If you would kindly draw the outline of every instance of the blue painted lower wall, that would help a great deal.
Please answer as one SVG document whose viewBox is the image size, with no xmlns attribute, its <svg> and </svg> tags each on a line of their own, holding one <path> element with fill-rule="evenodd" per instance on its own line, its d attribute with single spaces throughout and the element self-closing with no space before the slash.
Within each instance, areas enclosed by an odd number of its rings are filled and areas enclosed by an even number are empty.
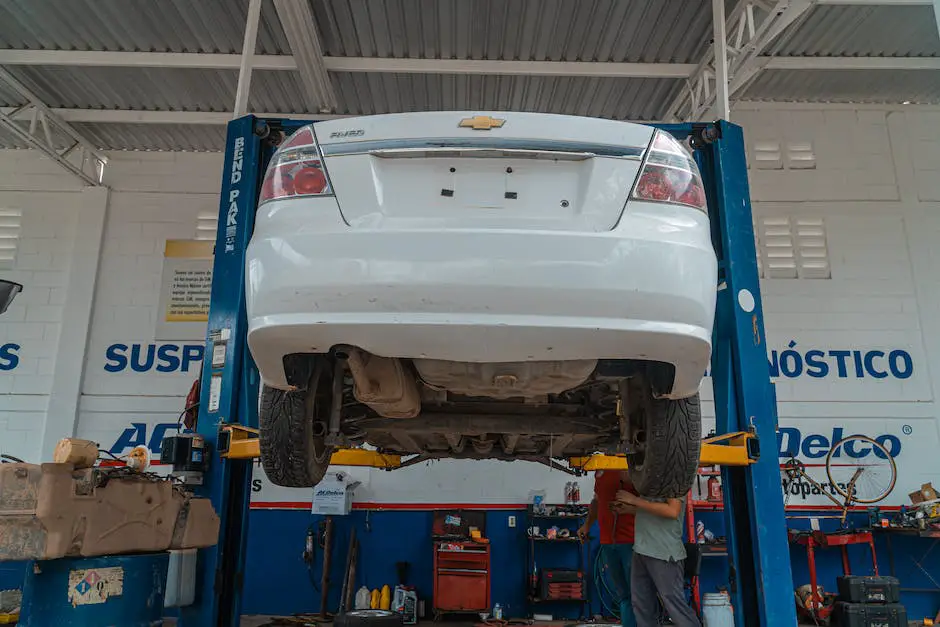
<svg viewBox="0 0 940 627">
<path fill-rule="evenodd" d="M 411 564 L 410 584 L 417 586 L 419 597 L 431 603 L 432 587 L 431 511 L 354 511 L 349 517 L 335 517 L 333 585 L 329 610 L 337 607 L 350 530 L 355 528 L 361 544 L 356 587 L 364 585 L 371 589 L 397 583 L 396 562 L 405 561 Z M 319 610 L 319 594 L 310 582 L 311 575 L 301 558 L 307 527 L 320 519 L 303 511 L 252 511 L 243 612 L 249 614 L 313 612 Z M 526 573 L 525 511 L 487 511 L 485 531 L 491 542 L 492 562 L 492 601 L 501 603 L 510 617 L 527 615 L 524 584 Z M 892 541 L 896 573 L 905 589 L 937 588 L 940 581 L 940 546 L 933 550 L 935 540 L 893 534 Z M 904 591 L 902 600 L 912 618 L 935 617 L 940 609 L 940 591 Z M 725 557 L 709 557 L 702 560 L 701 587 L 703 593 L 728 585 L 729 569 Z M 819 583 L 828 590 L 835 591 L 835 578 L 843 571 L 839 549 L 823 549 L 816 552 Z M 810 582 L 805 548 L 790 546 L 794 586 Z M 851 568 L 855 574 L 871 574 L 873 565 L 867 546 L 849 547 Z M 696 517 L 718 536 L 724 535 L 722 512 L 698 512 Z M 884 535 L 875 537 L 880 574 L 889 574 L 889 554 Z M 562 547 L 550 547 L 564 553 L 551 555 L 552 566 L 574 565 L 577 551 Z M 558 617 L 576 617 L 578 612 L 568 605 L 543 608 Z M 319 586 L 321 557 L 319 553 L 311 574 Z M 601 612 L 591 581 L 592 613 Z M 791 528 L 809 528 L 809 520 L 791 520 Z M 867 523 L 867 516 L 859 513 L 851 522 L 861 527 Z M 823 530 L 835 529 L 836 521 L 823 521 Z M 508 527 L 508 516 L 517 516 L 516 528 Z M 595 559 L 597 546 L 590 546 L 590 559 Z"/>
<path fill-rule="evenodd" d="M 308 526 L 318 524 L 320 518 L 299 510 L 256 510 L 251 513 L 248 556 L 246 564 L 243 613 L 250 614 L 284 614 L 319 611 L 319 591 L 322 555 L 318 552 L 311 569 L 301 560 Z M 396 562 L 407 562 L 411 564 L 408 583 L 417 586 L 419 597 L 430 602 L 432 591 L 431 511 L 354 511 L 349 517 L 335 517 L 332 580 L 328 609 L 336 610 L 350 533 L 354 527 L 361 542 L 356 587 L 365 585 L 371 589 L 397 583 Z M 492 601 L 501 603 L 509 616 L 523 616 L 530 611 L 525 605 L 526 545 L 524 511 L 495 510 L 486 512 L 486 532 L 492 547 Z M 940 593 L 925 589 L 936 588 L 940 578 L 940 548 L 935 540 L 892 534 L 895 569 L 904 590 L 902 597 L 912 619 L 935 617 L 940 608 Z M 816 551 L 820 585 L 834 591 L 836 575 L 841 574 L 841 557 L 837 548 Z M 703 559 L 702 592 L 708 592 L 728 583 L 727 560 L 719 556 Z M 540 566 L 574 566 L 577 550 L 560 546 L 540 549 Z M 21 587 L 26 567 L 23 563 L 0 563 L 0 589 Z M 791 546 L 794 586 L 809 582 L 806 554 L 802 547 Z M 849 548 L 852 571 L 860 575 L 871 573 L 871 559 L 867 546 Z M 697 516 L 715 535 L 723 535 L 723 515 L 719 512 L 699 512 Z M 888 574 L 890 563 L 886 536 L 876 536 L 876 548 L 881 574 Z M 575 617 L 578 613 L 571 605 L 542 608 L 556 616 Z M 589 590 L 594 602 L 591 613 L 601 612 L 592 582 Z M 809 527 L 809 521 L 793 520 L 790 527 Z M 868 520 L 860 514 L 853 522 L 861 527 Z M 509 528 L 508 516 L 517 516 L 517 527 Z M 592 560 L 596 554 L 596 545 L 590 546 Z"/>
</svg>

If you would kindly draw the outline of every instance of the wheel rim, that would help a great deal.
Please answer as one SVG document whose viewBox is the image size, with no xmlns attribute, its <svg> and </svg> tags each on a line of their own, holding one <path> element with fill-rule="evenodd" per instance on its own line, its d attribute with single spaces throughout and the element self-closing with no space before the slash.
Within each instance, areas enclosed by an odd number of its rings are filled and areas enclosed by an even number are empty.
<svg viewBox="0 0 940 627">
<path fill-rule="evenodd" d="M 831 447 L 826 459 L 826 471 L 831 487 L 851 503 L 871 504 L 881 501 L 890 494 L 896 484 L 896 463 L 890 453 L 882 444 L 866 436 L 856 435 L 842 439 Z M 849 490 L 848 485 L 853 485 L 854 490 Z"/>
</svg>

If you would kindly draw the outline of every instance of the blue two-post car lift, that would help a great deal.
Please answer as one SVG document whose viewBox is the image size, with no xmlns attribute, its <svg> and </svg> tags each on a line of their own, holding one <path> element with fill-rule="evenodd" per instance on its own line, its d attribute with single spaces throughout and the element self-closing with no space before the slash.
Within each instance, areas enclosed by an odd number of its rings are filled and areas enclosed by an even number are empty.
<svg viewBox="0 0 940 627">
<path fill-rule="evenodd" d="M 714 124 L 656 125 L 681 140 L 691 138 L 706 190 L 714 244 L 719 260 L 719 288 L 711 373 L 713 381 L 718 434 L 752 430 L 759 442 L 776 442 L 776 400 L 769 376 L 742 128 L 723 121 Z M 227 424 L 258 427 L 259 376 L 246 344 L 245 253 L 253 230 L 257 197 L 265 168 L 276 147 L 268 139 L 274 133 L 290 134 L 308 122 L 245 116 L 228 124 L 213 279 L 198 424 L 210 451 L 217 450 L 219 428 Z M 796 621 L 779 467 L 776 455 L 766 454 L 749 466 L 723 466 L 724 506 L 732 579 L 732 598 L 737 626 L 793 627 Z M 238 624 L 246 551 L 252 460 L 212 456 L 200 495 L 210 497 L 222 520 L 222 529 L 218 546 L 199 551 L 196 603 L 181 612 L 180 627 L 227 627 Z"/>
</svg>

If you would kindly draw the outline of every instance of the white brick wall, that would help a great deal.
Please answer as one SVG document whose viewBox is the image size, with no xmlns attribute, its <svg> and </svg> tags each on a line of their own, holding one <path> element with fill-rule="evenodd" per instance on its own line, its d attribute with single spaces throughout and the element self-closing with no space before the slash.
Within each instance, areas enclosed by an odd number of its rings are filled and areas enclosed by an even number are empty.
<svg viewBox="0 0 940 627">
<path fill-rule="evenodd" d="M 940 423 L 935 417 L 934 390 L 940 376 L 940 329 L 934 322 L 940 312 L 940 171 L 940 109 L 889 109 L 768 105 L 764 110 L 744 106 L 735 111 L 734 120 L 745 127 L 750 161 L 757 141 L 811 145 L 816 159 L 814 169 L 769 169 L 750 169 L 751 186 L 756 214 L 824 217 L 832 276 L 829 280 L 768 279 L 763 282 L 769 345 L 781 357 L 791 340 L 804 359 L 807 351 L 906 351 L 915 366 L 910 378 L 855 376 L 853 357 L 847 357 L 845 378 L 838 376 L 837 359 L 827 356 L 830 375 L 819 377 L 780 375 L 776 381 L 781 426 L 795 426 L 807 433 L 831 434 L 833 426 L 845 425 L 846 431 L 896 435 L 903 444 L 904 456 L 937 448 Z M 130 366 L 113 373 L 106 370 L 108 347 L 121 343 L 129 359 L 135 344 L 145 358 L 151 344 L 199 344 L 191 340 L 154 342 L 154 332 L 164 239 L 193 237 L 199 212 L 216 208 L 221 162 L 221 155 L 115 153 L 107 174 L 112 190 L 86 365 L 79 431 L 109 447 L 133 424 L 144 424 L 148 442 L 156 425 L 174 423 L 199 365 L 192 364 L 188 372 L 135 372 Z M 23 206 L 23 241 L 15 270 L 4 275 L 27 283 L 27 290 L 8 315 L 0 319 L 0 344 L 13 341 L 22 345 L 18 368 L 0 373 L 0 449 L 38 458 L 36 432 L 40 431 L 53 367 L 68 268 L 61 266 L 69 248 L 69 213 L 77 188 L 70 179 L 30 153 L 0 154 L 0 205 Z M 449 484 L 447 499 L 467 502 L 484 498 L 458 480 L 467 473 L 463 464 L 438 464 L 432 485 L 417 471 L 406 474 L 371 473 L 368 497 L 418 501 Z M 515 503 L 526 498 L 533 479 L 509 483 L 498 500 Z M 899 500 L 921 477 L 911 469 L 898 484 Z M 559 486 L 567 479 L 559 475 L 546 480 Z M 40 198 L 24 190 L 45 190 Z M 940 468 L 919 469 L 924 476 Z M 281 494 L 276 500 L 298 500 Z"/>
<path fill-rule="evenodd" d="M 104 371 L 106 347 L 114 343 L 152 345 L 164 243 L 167 238 L 187 239 L 194 236 L 198 212 L 216 208 L 221 168 L 221 154 L 116 153 L 109 164 L 106 181 L 113 188 L 96 291 L 79 430 L 94 429 L 94 419 L 86 428 L 83 409 L 90 403 L 95 417 L 107 416 L 119 422 L 98 438 L 108 447 L 124 427 L 135 421 L 144 396 L 149 400 L 170 397 L 161 410 L 145 412 L 146 422 L 175 421 L 180 395 L 185 395 L 199 368 L 195 363 L 187 373 L 108 373 Z M 74 233 L 74 217 L 82 189 L 53 165 L 30 151 L 0 151 L 0 206 L 20 208 L 23 212 L 21 235 L 16 262 L 11 271 L 0 271 L 0 276 L 23 283 L 27 287 L 0 321 L 0 348 L 15 343 L 18 363 L 13 370 L 0 370 L 0 450 L 36 461 L 48 457 L 50 451 L 39 451 L 54 368 L 60 325 L 69 277 L 68 265 Z M 97 397 L 112 400 L 102 408 L 94 402 Z M 0 368 L 8 363 L 0 352 Z"/>
</svg>

